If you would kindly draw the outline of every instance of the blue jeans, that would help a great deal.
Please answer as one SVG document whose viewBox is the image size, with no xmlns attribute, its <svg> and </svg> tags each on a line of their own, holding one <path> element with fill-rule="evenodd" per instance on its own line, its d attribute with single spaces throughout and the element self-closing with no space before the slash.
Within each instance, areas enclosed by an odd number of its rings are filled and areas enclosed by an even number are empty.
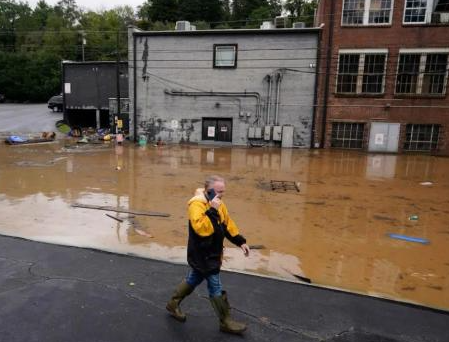
<svg viewBox="0 0 449 342">
<path fill-rule="evenodd" d="M 194 288 L 202 283 L 205 278 L 207 281 L 207 285 L 209 294 L 209 298 L 210 297 L 222 296 L 222 286 L 219 273 L 211 275 L 205 277 L 199 272 L 193 269 L 188 272 L 186 279 L 187 284 L 188 284 Z"/>
</svg>

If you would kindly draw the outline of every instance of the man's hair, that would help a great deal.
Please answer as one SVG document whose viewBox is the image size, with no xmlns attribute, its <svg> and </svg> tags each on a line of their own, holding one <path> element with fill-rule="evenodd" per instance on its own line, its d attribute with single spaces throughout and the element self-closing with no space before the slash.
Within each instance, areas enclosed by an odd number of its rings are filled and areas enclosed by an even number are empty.
<svg viewBox="0 0 449 342">
<path fill-rule="evenodd" d="M 210 175 L 212 176 L 208 176 L 205 181 L 205 189 L 208 189 L 212 187 L 215 182 L 224 182 L 224 178 L 217 175 Z"/>
</svg>

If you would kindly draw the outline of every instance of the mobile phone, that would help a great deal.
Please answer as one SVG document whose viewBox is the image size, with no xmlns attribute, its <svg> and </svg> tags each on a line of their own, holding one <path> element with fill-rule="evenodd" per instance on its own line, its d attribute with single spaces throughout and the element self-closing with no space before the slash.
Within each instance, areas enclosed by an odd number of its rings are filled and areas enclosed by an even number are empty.
<svg viewBox="0 0 449 342">
<path fill-rule="evenodd" d="M 210 202 L 211 201 L 216 197 L 216 193 L 214 189 L 212 188 L 210 189 L 208 189 L 206 193 L 207 193 L 207 198 Z"/>
</svg>

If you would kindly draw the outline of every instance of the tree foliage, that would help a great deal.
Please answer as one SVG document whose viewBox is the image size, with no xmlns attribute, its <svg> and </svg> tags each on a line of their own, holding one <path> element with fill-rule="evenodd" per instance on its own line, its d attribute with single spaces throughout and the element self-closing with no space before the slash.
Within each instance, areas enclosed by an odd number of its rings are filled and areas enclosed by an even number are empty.
<svg viewBox="0 0 449 342">
<path fill-rule="evenodd" d="M 176 21 L 187 20 L 195 24 L 198 30 L 213 29 L 248 28 L 258 28 L 263 20 L 269 20 L 281 14 L 288 14 L 294 21 L 304 21 L 310 25 L 317 4 L 316 0 L 265 0 L 145 0 L 136 12 L 130 6 L 122 6 L 109 10 L 92 11 L 80 9 L 74 0 L 60 0 L 54 5 L 50 5 L 44 0 L 40 0 L 33 9 L 23 0 L 0 0 L 0 93 L 5 94 L 7 99 L 21 101 L 46 101 L 52 95 L 61 92 L 61 60 L 83 61 L 106 60 L 116 60 L 118 51 L 122 59 L 127 59 L 127 26 L 131 24 L 145 30 L 174 30 Z"/>
</svg>

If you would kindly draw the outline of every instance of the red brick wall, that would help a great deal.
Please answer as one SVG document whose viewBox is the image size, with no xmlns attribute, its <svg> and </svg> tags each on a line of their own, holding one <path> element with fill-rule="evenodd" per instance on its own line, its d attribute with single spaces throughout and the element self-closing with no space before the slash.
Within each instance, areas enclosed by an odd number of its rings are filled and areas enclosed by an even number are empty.
<svg viewBox="0 0 449 342">
<path fill-rule="evenodd" d="M 348 120 L 364 122 L 380 121 L 401 123 L 401 134 L 400 149 L 403 143 L 405 124 L 409 123 L 420 124 L 441 124 L 438 154 L 449 155 L 449 143 L 447 133 L 449 129 L 449 97 L 446 89 L 446 95 L 440 98 L 419 97 L 409 98 L 400 98 L 394 95 L 395 77 L 400 48 L 449 48 L 449 25 L 444 26 L 428 25 L 402 25 L 404 5 L 404 0 L 394 0 L 393 23 L 389 26 L 341 27 L 342 0 L 336 0 L 334 22 L 334 27 L 329 85 L 329 99 L 328 103 L 325 147 L 329 147 L 330 143 L 331 122 L 338 120 Z M 335 90 L 338 56 L 338 49 L 366 49 L 368 48 L 381 48 L 388 49 L 385 92 L 382 96 L 374 97 L 343 97 L 335 94 Z M 320 141 L 322 124 L 321 124 L 324 100 L 326 61 L 330 23 L 331 0 L 321 0 L 319 5 L 317 19 L 318 23 L 325 22 L 322 34 L 318 100 L 315 141 Z M 430 107 L 448 107 L 446 108 L 428 108 Z"/>
</svg>

